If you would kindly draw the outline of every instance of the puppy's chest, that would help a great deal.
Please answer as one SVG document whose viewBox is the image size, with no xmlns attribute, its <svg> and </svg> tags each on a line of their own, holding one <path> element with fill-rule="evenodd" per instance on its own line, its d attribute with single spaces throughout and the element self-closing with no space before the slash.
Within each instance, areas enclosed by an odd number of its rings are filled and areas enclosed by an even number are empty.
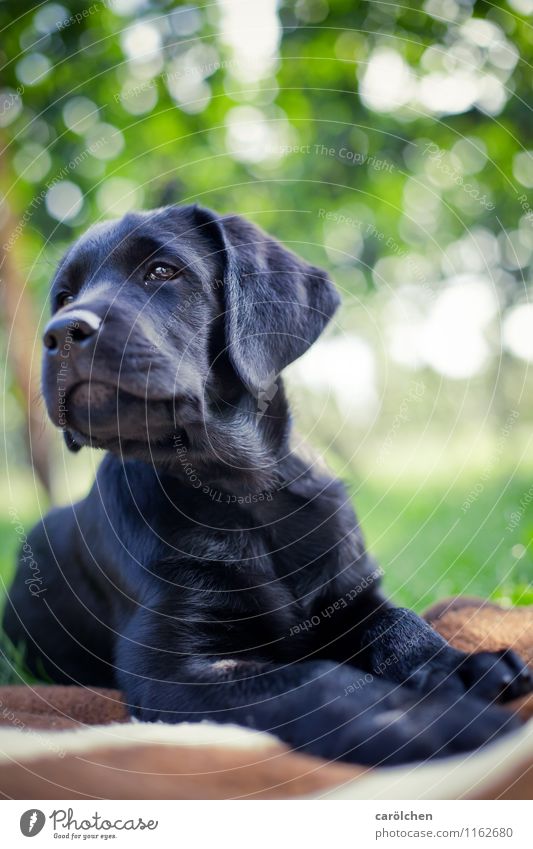
<svg viewBox="0 0 533 849">
<path fill-rule="evenodd" d="M 249 653 L 258 659 L 298 659 L 307 650 L 313 637 L 301 626 L 309 616 L 306 599 L 301 596 L 285 569 L 280 570 L 275 553 L 271 551 L 264 534 L 251 528 L 219 531 L 208 528 L 181 530 L 175 537 L 174 545 L 167 549 L 167 555 L 157 559 L 151 570 L 155 580 L 164 582 L 164 591 L 167 596 L 169 585 L 175 588 L 171 591 L 175 601 L 175 610 L 198 634 L 205 644 L 205 651 Z"/>
<path fill-rule="evenodd" d="M 132 562 L 127 569 L 120 570 L 127 580 L 130 596 L 143 606 L 164 602 L 165 608 L 175 619 L 176 641 L 184 639 L 183 629 L 196 635 L 205 652 L 238 652 L 241 657 L 248 652 L 256 658 L 283 660 L 299 659 L 315 646 L 318 630 L 310 626 L 317 597 L 325 583 L 328 570 L 337 565 L 329 535 L 324 528 L 319 539 L 307 529 L 291 529 L 289 536 L 286 523 L 265 522 L 260 526 L 253 517 L 229 506 L 220 517 L 213 508 L 201 523 L 194 520 L 193 505 L 190 500 L 179 512 L 153 510 L 150 524 L 128 528 L 133 538 L 124 541 L 128 551 L 146 552 L 145 562 Z"/>
</svg>

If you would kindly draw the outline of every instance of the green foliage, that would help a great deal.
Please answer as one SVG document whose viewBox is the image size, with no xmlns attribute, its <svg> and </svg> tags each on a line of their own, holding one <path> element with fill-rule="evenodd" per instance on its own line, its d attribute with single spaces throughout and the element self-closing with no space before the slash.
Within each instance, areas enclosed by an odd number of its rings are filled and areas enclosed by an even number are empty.
<svg viewBox="0 0 533 849">
<path fill-rule="evenodd" d="M 258 79 L 247 80 L 243 58 L 219 36 L 220 11 L 210 3 L 193 7 L 195 20 L 184 27 L 190 4 L 156 2 L 130 3 L 131 14 L 117 14 L 129 4 L 69 2 L 63 6 L 49 3 L 20 10 L 20 3 L 8 0 L 0 5 L 4 56 L 3 85 L 14 94 L 22 86 L 20 113 L 6 127 L 11 177 L 7 195 L 17 213 L 32 212 L 25 234 L 31 256 L 47 244 L 55 258 L 66 242 L 89 223 L 114 211 L 108 195 L 120 195 L 121 185 L 108 182 L 117 176 L 130 181 L 133 205 L 158 203 L 168 182 L 177 200 L 199 200 L 224 210 L 248 211 L 283 238 L 318 246 L 324 243 L 324 227 L 317 210 L 356 209 L 365 220 L 368 212 L 379 230 L 405 250 L 430 250 L 437 283 L 441 249 L 475 224 L 497 232 L 517 226 L 523 213 L 517 200 L 524 188 L 513 174 L 513 159 L 530 136 L 531 114 L 526 107 L 532 82 L 531 65 L 520 61 L 510 68 L 514 48 L 527 58 L 533 36 L 530 23 L 511 9 L 482 4 L 456 6 L 456 13 L 446 21 L 445 4 L 393 4 L 331 0 L 327 2 L 285 2 L 279 10 L 281 25 L 280 65 Z M 479 80 L 488 76 L 498 92 L 484 106 L 450 106 L 451 114 L 413 100 L 382 111 L 360 95 L 361 82 L 377 49 L 392 51 L 406 62 L 414 78 L 423 79 L 433 72 L 464 73 L 471 67 Z M 473 201 L 451 180 L 437 180 L 424 151 L 430 141 L 452 158 L 450 168 L 467 179 L 467 166 L 451 148 L 462 138 L 479 139 L 487 157 L 471 179 L 497 205 L 498 215 Z M 272 148 L 270 156 L 238 155 L 228 142 L 228 123 L 237 118 L 235 109 L 256 110 L 255 118 L 267 121 L 263 144 Z M 70 221 L 60 223 L 50 215 L 45 202 L 31 205 L 58 178 L 74 182 L 83 192 L 83 208 Z M 430 186 L 438 211 L 435 221 L 410 221 L 404 194 L 410 179 Z M 367 238 L 362 253 L 343 262 L 343 281 L 351 292 L 349 268 L 360 270 L 371 287 L 371 269 L 378 257 L 390 254 L 386 244 Z M 158 49 L 144 60 L 127 49 L 128 32 L 144 23 L 149 29 L 137 38 L 158 34 Z M 70 110 L 83 109 L 78 97 L 93 103 L 93 113 L 76 127 Z M 34 268 L 31 275 L 43 296 L 49 269 Z M 497 28 L 492 31 L 465 31 L 473 21 Z M 364 164 L 369 156 L 388 165 L 386 171 Z M 37 82 L 28 81 L 43 65 L 44 71 Z M 104 124 L 114 128 L 109 138 L 102 132 Z M 500 43 L 503 59 L 495 53 Z"/>
</svg>

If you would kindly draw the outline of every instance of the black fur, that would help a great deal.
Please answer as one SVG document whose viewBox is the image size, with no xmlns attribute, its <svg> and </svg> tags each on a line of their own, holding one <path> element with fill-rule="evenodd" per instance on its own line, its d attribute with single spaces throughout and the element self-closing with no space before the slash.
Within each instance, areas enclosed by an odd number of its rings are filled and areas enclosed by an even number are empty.
<svg viewBox="0 0 533 849">
<path fill-rule="evenodd" d="M 25 644 L 28 664 L 58 682 L 122 687 L 133 715 L 145 720 L 195 721 L 207 718 L 274 732 L 291 745 L 318 755 L 371 764 L 404 762 L 473 749 L 519 723 L 508 711 L 490 704 L 531 690 L 531 679 L 514 653 L 465 655 L 451 648 L 413 612 L 393 608 L 380 593 L 380 572 L 369 556 L 344 486 L 290 450 L 291 419 L 279 372 L 313 343 L 335 311 L 339 299 L 328 277 L 237 216 L 223 217 L 195 206 L 166 208 L 95 226 L 71 248 L 59 266 L 52 288 L 53 317 L 45 333 L 43 391 L 50 417 L 63 431 L 71 451 L 88 444 L 107 451 L 90 494 L 80 503 L 51 511 L 29 536 L 30 553 L 23 552 L 3 622 L 13 642 Z M 149 271 L 159 264 L 180 270 L 173 279 L 150 281 Z M 67 293 L 73 300 L 59 309 Z"/>
</svg>

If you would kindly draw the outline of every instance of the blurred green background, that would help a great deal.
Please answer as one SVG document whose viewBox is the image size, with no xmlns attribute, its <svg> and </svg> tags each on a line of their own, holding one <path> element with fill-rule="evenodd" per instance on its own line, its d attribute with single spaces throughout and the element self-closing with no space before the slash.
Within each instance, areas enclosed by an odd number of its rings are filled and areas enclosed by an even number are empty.
<svg viewBox="0 0 533 849">
<path fill-rule="evenodd" d="M 18 542 L 15 519 L 27 530 L 51 502 L 64 503 L 84 495 L 99 459 L 96 454 L 65 455 L 59 435 L 50 431 L 38 394 L 40 331 L 47 315 L 46 292 L 55 264 L 71 240 L 94 221 L 169 202 L 193 202 L 244 214 L 310 260 L 327 268 L 343 293 L 344 306 L 324 339 L 288 372 L 298 431 L 349 484 L 369 545 L 386 570 L 385 585 L 396 601 L 421 610 L 437 598 L 456 593 L 480 594 L 508 603 L 531 603 L 533 508 L 531 437 L 532 416 L 533 307 L 530 302 L 533 213 L 530 206 L 533 185 L 532 112 L 533 0 L 498 3 L 439 0 L 402 4 L 348 0 L 226 0 L 198 4 L 143 0 L 24 4 L 0 1 L 0 245 L 2 249 L 0 346 L 4 384 L 2 414 L 4 454 L 0 475 L 0 579 L 8 583 Z"/>
</svg>

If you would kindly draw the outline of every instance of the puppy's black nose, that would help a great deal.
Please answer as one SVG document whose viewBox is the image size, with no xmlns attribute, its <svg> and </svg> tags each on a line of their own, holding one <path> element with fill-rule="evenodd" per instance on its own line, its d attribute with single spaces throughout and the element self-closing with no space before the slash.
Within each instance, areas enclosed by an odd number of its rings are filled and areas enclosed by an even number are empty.
<svg viewBox="0 0 533 849">
<path fill-rule="evenodd" d="M 54 316 L 45 329 L 42 342 L 51 354 L 68 346 L 81 346 L 97 333 L 101 323 L 100 317 L 88 310 L 75 310 Z"/>
</svg>

